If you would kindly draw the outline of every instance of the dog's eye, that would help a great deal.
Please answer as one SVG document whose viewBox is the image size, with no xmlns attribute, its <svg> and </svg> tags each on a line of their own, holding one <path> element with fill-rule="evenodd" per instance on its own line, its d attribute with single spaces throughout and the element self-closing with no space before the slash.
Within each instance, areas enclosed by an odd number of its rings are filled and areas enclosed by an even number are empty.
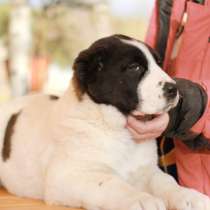
<svg viewBox="0 0 210 210">
<path fill-rule="evenodd" d="M 138 63 L 133 63 L 127 66 L 127 68 L 128 71 L 133 71 L 137 72 L 143 69 L 142 68 Z"/>
</svg>

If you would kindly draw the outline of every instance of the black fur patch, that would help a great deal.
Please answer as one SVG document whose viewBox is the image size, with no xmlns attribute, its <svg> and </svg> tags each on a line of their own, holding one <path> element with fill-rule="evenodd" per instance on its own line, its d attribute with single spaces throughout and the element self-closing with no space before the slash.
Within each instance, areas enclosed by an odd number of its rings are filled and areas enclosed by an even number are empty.
<svg viewBox="0 0 210 210">
<path fill-rule="evenodd" d="M 143 77 L 145 73 L 148 69 L 148 63 L 147 59 L 145 55 L 141 50 L 134 46 L 124 43 L 119 39 L 133 40 L 127 36 L 121 35 L 114 35 L 99 40 L 94 43 L 86 50 L 82 51 L 76 59 L 74 65 L 74 76 L 77 82 L 79 88 L 82 93 L 86 93 L 97 103 L 109 104 L 114 106 L 118 108 L 122 113 L 127 114 L 136 109 L 137 104 L 139 104 L 137 92 L 137 87 L 140 81 Z"/>
<path fill-rule="evenodd" d="M 6 128 L 3 144 L 2 151 L 2 155 L 3 161 L 7 161 L 5 160 L 9 159 L 11 151 L 11 146 L 12 136 L 14 132 L 16 122 L 21 112 L 19 112 L 17 113 L 12 115 L 9 120 Z"/>
<path fill-rule="evenodd" d="M 116 34 L 113 36 L 117 36 L 115 37 L 125 40 L 135 40 L 130 37 L 125 35 L 120 34 Z"/>
<path fill-rule="evenodd" d="M 60 98 L 58 96 L 54 95 L 49 95 L 50 100 L 58 100 Z"/>
</svg>

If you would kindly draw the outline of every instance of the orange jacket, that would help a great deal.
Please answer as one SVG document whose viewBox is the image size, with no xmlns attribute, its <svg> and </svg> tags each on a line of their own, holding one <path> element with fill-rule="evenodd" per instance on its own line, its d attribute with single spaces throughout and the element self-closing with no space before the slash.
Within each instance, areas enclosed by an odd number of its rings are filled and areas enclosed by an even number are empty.
<svg viewBox="0 0 210 210">
<path fill-rule="evenodd" d="M 159 0 L 155 5 L 146 39 L 146 41 L 151 47 L 156 48 L 165 49 L 161 56 L 164 57 L 164 63 L 163 68 L 169 75 L 188 79 L 199 83 L 205 90 L 208 96 L 208 102 L 204 113 L 195 125 L 191 129 L 191 131 L 202 134 L 210 144 L 210 105 L 209 101 L 210 95 L 210 0 L 205 0 L 205 4 L 202 5 L 191 1 L 183 0 L 174 0 L 171 8 L 168 25 L 168 30 L 164 31 L 167 26 L 167 21 L 161 23 L 160 20 L 161 15 L 160 10 L 160 4 L 161 0 Z M 205 151 L 199 152 L 192 151 L 192 150 L 182 143 L 182 141 L 174 140 L 175 144 L 176 163 L 178 171 L 178 177 L 181 185 L 196 189 L 210 196 L 210 151 L 209 153 Z M 182 33 L 182 41 L 178 53 L 175 58 L 172 58 L 172 53 L 176 39 L 177 34 L 181 27 L 184 15 L 185 12 L 187 15 L 187 20 L 184 25 L 184 30 Z M 163 43 L 162 48 L 158 46 L 161 37 L 165 39 L 165 44 Z M 161 1 L 165 4 L 166 0 Z M 160 35 L 163 32 L 166 34 Z"/>
</svg>

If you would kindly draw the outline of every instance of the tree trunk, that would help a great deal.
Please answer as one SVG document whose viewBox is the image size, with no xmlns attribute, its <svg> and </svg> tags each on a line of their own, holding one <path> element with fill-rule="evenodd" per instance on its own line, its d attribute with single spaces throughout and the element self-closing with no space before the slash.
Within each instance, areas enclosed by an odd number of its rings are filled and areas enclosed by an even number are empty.
<svg viewBox="0 0 210 210">
<path fill-rule="evenodd" d="M 9 54 L 11 79 L 12 93 L 13 96 L 17 96 L 24 95 L 28 90 L 29 85 L 30 65 L 30 56 L 31 40 L 31 36 L 30 9 L 27 4 L 26 0 L 14 0 L 11 2 L 12 6 L 12 10 L 10 15 L 9 36 Z"/>
<path fill-rule="evenodd" d="M 7 50 L 3 43 L 1 41 L 0 43 L 0 103 L 6 101 L 10 98 L 10 89 L 9 84 L 8 77 L 6 69 L 7 52 Z"/>
</svg>

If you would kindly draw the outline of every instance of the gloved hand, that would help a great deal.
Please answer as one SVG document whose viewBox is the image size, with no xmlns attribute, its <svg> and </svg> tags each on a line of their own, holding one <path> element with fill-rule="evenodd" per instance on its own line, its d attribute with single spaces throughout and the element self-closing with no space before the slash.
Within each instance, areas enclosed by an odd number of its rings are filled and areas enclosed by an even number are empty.
<svg viewBox="0 0 210 210">
<path fill-rule="evenodd" d="M 175 137 L 179 139 L 189 147 L 194 150 L 199 151 L 206 150 L 210 150 L 210 141 L 205 138 L 201 133 L 195 133 L 190 130 L 195 123 L 200 119 L 206 107 L 207 103 L 207 95 L 205 91 L 202 86 L 189 80 L 178 78 L 174 78 L 177 84 L 178 89 L 180 94 L 180 99 L 176 107 L 169 111 L 170 120 L 167 128 L 163 134 L 167 137 Z"/>
</svg>

